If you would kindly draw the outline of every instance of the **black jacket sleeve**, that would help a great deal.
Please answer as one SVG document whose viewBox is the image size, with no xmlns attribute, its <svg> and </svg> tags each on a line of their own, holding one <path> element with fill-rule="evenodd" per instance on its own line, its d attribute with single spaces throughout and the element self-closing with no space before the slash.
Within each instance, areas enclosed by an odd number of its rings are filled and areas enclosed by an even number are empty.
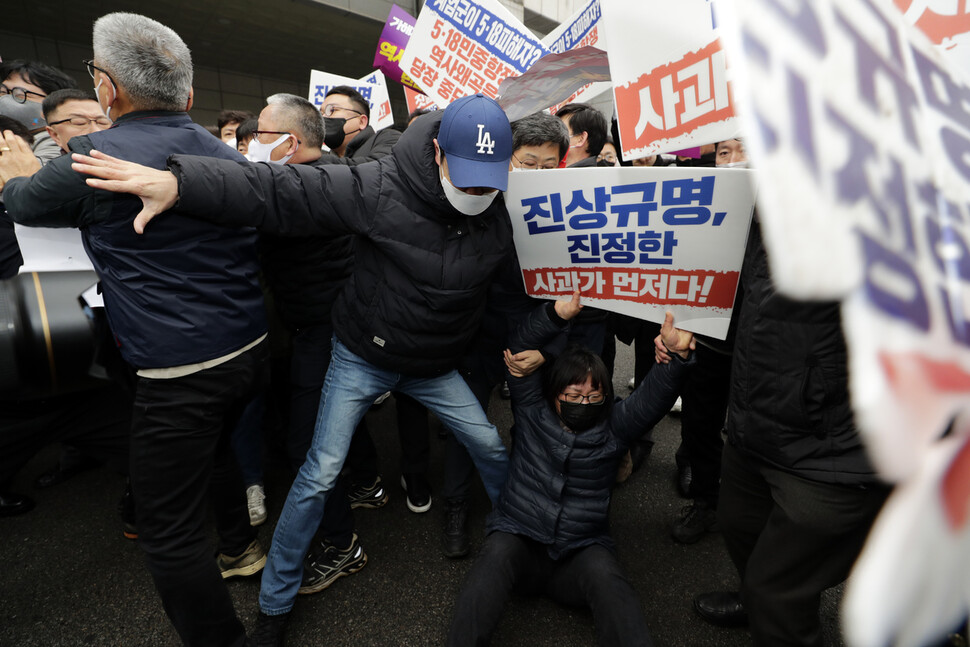
<svg viewBox="0 0 970 647">
<path fill-rule="evenodd" d="M 512 333 L 509 340 L 509 349 L 513 354 L 526 350 L 538 349 L 565 329 L 567 322 L 556 314 L 554 302 L 550 301 L 540 304 Z M 542 400 L 543 371 L 537 371 L 527 377 L 517 378 L 507 373 L 507 379 L 514 406 L 524 406 Z"/>
<path fill-rule="evenodd" d="M 348 234 L 365 233 L 369 214 L 375 212 L 380 189 L 380 171 L 377 165 L 370 165 L 365 173 L 341 166 L 281 165 L 220 160 L 207 157 L 174 155 L 169 158 L 168 167 L 176 176 L 179 186 L 179 200 L 175 208 L 180 214 L 202 219 L 225 226 L 253 226 L 263 232 L 287 236 Z"/>
<path fill-rule="evenodd" d="M 106 218 L 110 215 L 111 194 L 103 191 L 96 191 L 85 183 L 85 177 L 71 169 L 71 155 L 63 155 L 47 164 L 32 176 L 12 179 L 5 184 L 1 195 L 11 220 L 24 225 L 42 227 L 82 227 Z"/>
<path fill-rule="evenodd" d="M 612 425 L 615 433 L 627 444 L 631 444 L 660 421 L 667 414 L 679 395 L 686 372 L 696 361 L 692 352 L 687 361 L 673 353 L 670 363 L 653 366 L 643 381 L 629 397 L 616 403 L 612 415 Z"/>
</svg>

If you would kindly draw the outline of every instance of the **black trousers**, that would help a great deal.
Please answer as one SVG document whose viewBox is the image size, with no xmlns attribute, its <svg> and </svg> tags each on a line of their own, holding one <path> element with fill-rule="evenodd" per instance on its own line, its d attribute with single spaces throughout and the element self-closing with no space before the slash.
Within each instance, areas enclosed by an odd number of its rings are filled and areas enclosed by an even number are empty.
<svg viewBox="0 0 970 647">
<path fill-rule="evenodd" d="M 138 520 L 139 542 L 165 609 L 185 645 L 243 645 L 245 634 L 213 556 L 205 531 L 207 504 L 211 501 L 219 537 L 219 552 L 237 556 L 256 538 L 256 529 L 250 526 L 244 487 L 228 441 L 240 414 L 265 380 L 269 350 L 265 342 L 227 362 L 187 376 L 171 379 L 138 379 L 133 410 L 130 473 Z"/>
<path fill-rule="evenodd" d="M 695 352 L 696 364 L 687 374 L 682 387 L 681 445 L 677 453 L 678 464 L 685 462 L 690 466 L 692 476 L 690 490 L 691 497 L 716 509 L 718 503 L 723 441 L 722 433 L 727 409 L 732 356 L 716 352 L 698 342 Z"/>
<path fill-rule="evenodd" d="M 819 647 L 823 644 L 819 618 L 820 595 L 824 590 L 843 582 L 859 553 L 873 521 L 890 490 L 882 485 L 865 488 L 834 485 L 812 481 L 768 466 L 728 444 L 723 451 L 722 481 L 718 519 L 727 548 L 740 576 L 742 598 L 749 617 L 753 644 L 758 647 L 812 646 Z"/>
<path fill-rule="evenodd" d="M 547 546 L 521 536 L 500 532 L 494 532 L 488 536 L 480 554 L 468 574 L 459 594 L 446 643 L 448 647 L 487 646 L 511 593 L 545 594 L 561 604 L 591 608 L 600 644 L 605 647 L 652 646 L 638 595 L 624 575 L 614 554 L 604 547 L 597 545 L 585 547 L 559 560 L 554 560 L 548 555 Z"/>
</svg>

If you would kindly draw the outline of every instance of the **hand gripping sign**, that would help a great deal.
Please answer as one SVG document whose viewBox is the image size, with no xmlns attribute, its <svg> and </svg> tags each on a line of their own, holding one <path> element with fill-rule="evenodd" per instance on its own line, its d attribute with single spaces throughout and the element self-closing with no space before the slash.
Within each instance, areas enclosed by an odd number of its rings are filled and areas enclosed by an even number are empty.
<svg viewBox="0 0 970 647">
<path fill-rule="evenodd" d="M 970 296 L 970 84 L 888 0 L 750 0 L 716 5 L 724 44 L 734 71 L 735 94 L 748 152 L 758 170 L 760 214 L 773 277 L 780 290 L 794 297 L 841 298 L 853 406 L 862 438 L 881 475 L 899 484 L 877 523 L 849 583 L 845 603 L 845 634 L 851 646 L 924 645 L 965 618 L 970 606 L 967 571 L 970 543 Z"/>
<path fill-rule="evenodd" d="M 578 287 L 587 305 L 661 323 L 666 310 L 673 310 L 678 327 L 722 339 L 727 335 L 754 198 L 750 172 L 743 169 L 714 169 L 608 167 L 511 173 L 506 199 L 526 291 L 535 297 L 566 298 Z"/>
</svg>

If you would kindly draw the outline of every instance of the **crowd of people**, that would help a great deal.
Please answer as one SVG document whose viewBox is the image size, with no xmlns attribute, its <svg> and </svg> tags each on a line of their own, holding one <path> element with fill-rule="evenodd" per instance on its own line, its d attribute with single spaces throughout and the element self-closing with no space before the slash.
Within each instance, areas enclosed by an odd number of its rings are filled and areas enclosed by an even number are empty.
<svg viewBox="0 0 970 647">
<path fill-rule="evenodd" d="M 166 613 L 185 645 L 281 645 L 297 595 L 317 593 L 366 566 L 365 539 L 357 535 L 353 510 L 382 507 L 389 499 L 365 413 L 391 395 L 395 402 L 401 450 L 400 483 L 410 511 L 424 514 L 437 499 L 446 511 L 440 547 L 450 559 L 469 556 L 468 506 L 477 477 L 491 500 L 486 539 L 455 602 L 448 645 L 487 645 L 512 592 L 545 593 L 566 604 L 590 606 L 602 645 L 652 645 L 637 593 L 620 568 L 609 532 L 610 492 L 649 456 L 652 427 L 682 398 L 682 441 L 678 456 L 678 487 L 692 501 L 670 525 L 671 540 L 690 545 L 718 528 L 739 574 L 739 590 L 698 594 L 696 612 L 714 625 L 749 625 L 754 645 L 821 645 L 820 592 L 844 580 L 889 489 L 878 481 L 853 424 L 846 383 L 846 353 L 837 303 L 797 303 L 774 293 L 756 214 L 749 234 L 730 334 L 723 341 L 683 332 L 669 314 L 662 326 L 583 306 L 581 294 L 549 303 L 524 292 L 504 198 L 510 172 L 606 166 L 748 166 L 741 138 L 706 146 L 700 160 L 659 156 L 624 161 L 608 118 L 591 105 L 575 103 L 510 122 L 498 103 L 482 95 L 459 98 L 442 110 L 412 114 L 405 130 L 373 130 L 367 99 L 347 85 L 331 88 L 320 107 L 290 93 L 270 96 L 259 114 L 227 109 L 210 130 L 192 122 L 192 57 L 178 33 L 145 16 L 112 12 L 93 25 L 92 91 L 77 89 L 74 79 L 41 62 L 0 63 L 0 279 L 12 278 L 23 263 L 12 225 L 79 228 L 105 300 L 97 355 L 110 377 L 72 393 L 0 395 L 0 516 L 26 513 L 34 502 L 10 489 L 15 474 L 45 443 L 65 446 L 48 484 L 64 481 L 83 466 L 103 463 L 128 477 L 120 506 L 125 537 L 137 538 Z M 275 436 L 293 479 L 268 548 L 256 536 L 268 517 L 263 474 L 267 431 Z M 257 624 L 247 631 L 236 615 L 224 579 L 259 574 L 262 578 Z M 447 431 L 443 487 L 435 495 L 428 480 L 430 411 Z M 512 447 L 506 447 L 486 413 L 492 393 L 507 387 L 515 420 Z M 613 393 L 615 339 L 635 345 L 637 364 L 630 394 Z M 211 505 L 220 542 L 214 560 L 204 524 Z"/>
</svg>

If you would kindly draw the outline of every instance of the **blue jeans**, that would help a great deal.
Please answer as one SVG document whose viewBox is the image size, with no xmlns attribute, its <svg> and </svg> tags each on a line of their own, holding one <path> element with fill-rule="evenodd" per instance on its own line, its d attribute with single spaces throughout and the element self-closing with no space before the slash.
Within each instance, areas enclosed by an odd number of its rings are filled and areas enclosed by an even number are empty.
<svg viewBox="0 0 970 647">
<path fill-rule="evenodd" d="M 320 405 L 310 451 L 290 490 L 275 530 L 267 565 L 263 572 L 259 606 L 268 615 L 287 613 L 292 608 L 302 578 L 303 560 L 319 524 L 327 498 L 341 471 L 355 428 L 377 396 L 387 391 L 399 391 L 411 396 L 432 411 L 469 450 L 491 500 L 496 501 L 507 477 L 508 455 L 496 429 L 487 419 L 478 402 L 456 369 L 439 377 L 419 378 L 381 369 L 354 354 L 334 336 L 332 358 L 321 393 Z"/>
</svg>

